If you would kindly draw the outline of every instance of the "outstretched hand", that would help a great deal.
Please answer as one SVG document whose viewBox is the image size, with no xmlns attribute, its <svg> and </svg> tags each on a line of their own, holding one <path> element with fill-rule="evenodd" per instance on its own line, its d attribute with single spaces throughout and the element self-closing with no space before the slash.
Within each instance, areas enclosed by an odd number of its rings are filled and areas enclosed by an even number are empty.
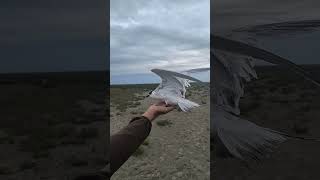
<svg viewBox="0 0 320 180">
<path fill-rule="evenodd" d="M 153 104 L 149 107 L 147 111 L 142 115 L 147 118 L 151 121 L 152 121 L 160 115 L 163 114 L 165 114 L 173 110 L 175 107 L 170 105 L 166 105 L 166 103 L 164 102 L 158 102 L 160 103 Z"/>
</svg>

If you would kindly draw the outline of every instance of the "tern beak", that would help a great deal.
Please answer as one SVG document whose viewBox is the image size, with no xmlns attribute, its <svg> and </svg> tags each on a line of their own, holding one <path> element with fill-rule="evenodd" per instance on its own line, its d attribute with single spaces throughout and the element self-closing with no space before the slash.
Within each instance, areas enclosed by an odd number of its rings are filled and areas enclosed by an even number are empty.
<svg viewBox="0 0 320 180">
<path fill-rule="evenodd" d="M 146 97 L 149 97 L 153 91 L 150 91 Z"/>
</svg>

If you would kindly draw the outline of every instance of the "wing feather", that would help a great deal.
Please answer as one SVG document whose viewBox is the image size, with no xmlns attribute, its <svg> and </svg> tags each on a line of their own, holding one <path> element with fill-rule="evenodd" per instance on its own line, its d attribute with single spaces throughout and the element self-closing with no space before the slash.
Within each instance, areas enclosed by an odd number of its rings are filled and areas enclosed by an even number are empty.
<svg viewBox="0 0 320 180">
<path fill-rule="evenodd" d="M 284 58 L 267 51 L 256 47 L 254 47 L 244 43 L 232 40 L 218 36 L 213 35 L 212 34 L 211 39 L 214 43 L 213 44 L 213 48 L 216 49 L 235 53 L 261 60 L 277 65 L 279 65 L 287 67 L 292 70 L 296 73 L 300 75 L 304 78 L 310 81 L 316 85 L 320 87 L 320 83 L 312 77 L 311 76 L 308 72 L 301 67 L 288 60 Z"/>
<path fill-rule="evenodd" d="M 201 82 L 201 81 L 197 79 L 190 76 L 175 72 L 161 69 L 152 69 L 151 71 L 161 77 L 162 81 L 158 87 L 160 89 L 165 89 L 173 93 L 179 97 L 185 97 L 186 89 L 186 87 L 189 87 L 190 85 L 189 81 L 192 81 Z"/>
<path fill-rule="evenodd" d="M 304 138 L 288 135 L 284 133 L 265 128 L 260 127 L 248 121 L 241 119 L 236 115 L 240 114 L 239 105 L 240 98 L 244 93 L 244 84 L 252 79 L 257 77 L 252 59 L 260 59 L 275 64 L 285 66 L 297 73 L 318 86 L 320 86 L 320 84 L 307 73 L 304 69 L 289 61 L 281 57 L 264 50 L 239 42 L 212 35 L 212 40 L 214 43 L 215 52 L 211 54 L 213 68 L 212 87 L 212 97 L 215 104 L 212 106 L 214 111 L 211 124 L 212 134 L 219 139 L 233 156 L 237 157 L 243 160 L 254 159 L 258 160 L 266 153 L 263 149 L 271 149 L 288 138 L 292 138 L 319 141 L 315 138 Z M 235 54 L 241 55 L 235 57 Z"/>
<path fill-rule="evenodd" d="M 171 71 L 160 69 L 152 69 L 151 71 L 155 73 L 161 77 L 161 75 L 165 74 L 169 76 L 178 77 L 184 79 L 186 79 L 197 82 L 201 83 L 203 82 L 199 80 L 190 76 L 183 74 Z"/>
<path fill-rule="evenodd" d="M 213 69 L 212 73 L 213 73 L 212 79 L 213 87 L 212 85 L 213 90 L 213 94 L 216 104 L 223 107 L 227 111 L 238 115 L 240 114 L 239 103 L 240 99 L 244 94 L 244 83 L 250 81 L 258 77 L 254 69 L 254 65 L 252 63 L 253 60 L 249 58 L 240 56 L 234 57 L 234 55 L 223 52 L 217 51 L 213 57 L 213 64 L 212 62 Z"/>
<path fill-rule="evenodd" d="M 215 49 L 212 55 L 213 61 L 213 92 L 214 97 L 217 104 L 221 106 L 225 106 L 225 110 L 236 114 L 240 114 L 239 106 L 239 102 L 240 98 L 244 93 L 244 84 L 258 77 L 254 69 L 254 59 L 260 59 L 273 64 L 280 65 L 287 67 L 295 72 L 320 87 L 320 83 L 315 80 L 309 73 L 302 68 L 288 60 L 281 57 L 265 50 L 248 45 L 244 43 L 224 38 L 217 36 L 211 36 L 214 42 L 213 46 Z"/>
</svg>

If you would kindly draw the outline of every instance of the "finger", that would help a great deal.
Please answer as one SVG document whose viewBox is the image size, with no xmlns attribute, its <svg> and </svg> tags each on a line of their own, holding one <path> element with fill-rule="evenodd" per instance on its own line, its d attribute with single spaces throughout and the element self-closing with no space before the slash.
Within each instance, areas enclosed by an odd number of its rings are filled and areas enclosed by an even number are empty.
<svg viewBox="0 0 320 180">
<path fill-rule="evenodd" d="M 163 101 L 161 101 L 154 104 L 154 105 L 158 106 L 162 106 L 167 104 Z"/>
<path fill-rule="evenodd" d="M 165 107 L 167 113 L 168 112 L 169 112 L 173 110 L 174 108 L 175 110 L 175 106 L 167 106 L 169 107 Z"/>
</svg>

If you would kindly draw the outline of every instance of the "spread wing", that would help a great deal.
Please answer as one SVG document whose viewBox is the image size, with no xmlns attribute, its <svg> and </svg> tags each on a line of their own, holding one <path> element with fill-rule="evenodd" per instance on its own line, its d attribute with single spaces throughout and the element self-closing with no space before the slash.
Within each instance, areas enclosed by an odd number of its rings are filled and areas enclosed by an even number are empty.
<svg viewBox="0 0 320 180">
<path fill-rule="evenodd" d="M 177 104 L 180 108 L 181 110 L 185 112 L 190 111 L 192 108 L 200 106 L 196 103 L 185 99 L 186 87 L 190 86 L 189 81 L 192 81 L 201 82 L 201 81 L 192 77 L 179 73 L 176 72 L 159 69 L 152 69 L 151 71 L 160 76 L 162 80 L 162 81 L 159 86 L 155 90 L 160 97 L 165 97 L 171 101 L 171 103 Z"/>
<path fill-rule="evenodd" d="M 184 89 L 184 84 L 177 78 L 176 77 L 171 75 L 171 73 L 167 73 L 165 70 L 157 69 L 150 70 L 159 76 L 160 76 L 161 80 L 161 82 L 157 88 L 158 89 L 165 89 L 174 94 L 180 96 L 178 97 L 182 96 L 183 92 L 185 88 Z"/>
<path fill-rule="evenodd" d="M 252 79 L 257 77 L 256 73 L 254 69 L 253 59 L 260 59 L 275 64 L 285 66 L 302 76 L 306 79 L 319 86 L 319 83 L 315 80 L 303 69 L 288 60 L 264 50 L 239 42 L 215 36 L 216 37 L 212 37 L 213 41 L 214 52 L 211 55 L 212 60 L 211 64 L 213 67 L 212 85 L 213 111 L 211 118 L 212 120 L 211 127 L 214 138 L 219 142 L 223 143 L 217 143 L 217 149 L 224 147 L 231 153 L 231 155 L 245 161 L 252 159 L 257 161 L 267 153 L 271 151 L 273 147 L 289 138 L 320 141 L 318 139 L 293 136 L 288 134 L 261 127 L 237 116 L 236 115 L 240 114 L 239 105 L 240 98 L 244 93 L 244 84 Z"/>
<path fill-rule="evenodd" d="M 189 75 L 195 73 L 210 71 L 210 67 L 208 68 L 198 68 L 186 70 L 181 72 L 182 73 L 186 73 L 184 74 Z M 185 84 L 185 87 L 189 87 L 191 86 L 190 83 L 191 80 L 187 79 L 177 78 L 180 79 L 183 84 Z"/>
<path fill-rule="evenodd" d="M 235 114 L 239 114 L 239 102 L 240 98 L 244 93 L 244 87 L 245 83 L 257 77 L 257 75 L 254 69 L 254 65 L 253 60 L 258 59 L 274 64 L 284 66 L 318 86 L 320 86 L 320 83 L 315 80 L 309 73 L 299 66 L 286 59 L 265 50 L 240 42 L 212 35 L 211 38 L 213 43 L 214 51 L 212 55 L 213 61 L 213 78 L 212 82 L 213 84 L 213 93 L 215 102 L 220 106 L 224 106 L 224 109 Z"/>
<path fill-rule="evenodd" d="M 162 81 L 158 87 L 160 89 L 164 89 L 169 90 L 169 91 L 178 95 L 182 95 L 183 98 L 186 90 L 185 88 L 190 86 L 189 80 L 192 81 L 201 82 L 201 81 L 192 77 L 179 73 L 171 71 L 160 69 L 152 69 L 151 71 L 161 77 Z"/>
<path fill-rule="evenodd" d="M 213 68 L 212 74 L 213 72 L 212 81 L 213 84 L 212 89 L 213 97 L 215 102 L 217 106 L 222 106 L 225 111 L 231 112 L 235 114 L 240 114 L 239 103 L 240 98 L 244 95 L 244 87 L 245 83 L 253 79 L 258 77 L 254 69 L 254 64 L 252 59 L 244 56 L 237 56 L 236 58 L 234 54 L 221 51 L 216 51 L 215 55 L 213 55 L 213 60 L 212 64 Z"/>
<path fill-rule="evenodd" d="M 274 64 L 284 66 L 288 68 L 294 72 L 300 75 L 318 86 L 320 86 L 319 82 L 318 82 L 305 70 L 301 67 L 288 60 L 284 58 L 267 51 L 260 48 L 254 47 L 244 43 L 225 38 L 213 35 L 212 34 L 211 39 L 213 43 L 213 48 L 219 50 L 230 52 L 258 59 Z"/>
<path fill-rule="evenodd" d="M 316 19 L 312 19 L 314 20 L 307 20 L 291 21 L 279 22 L 267 24 L 256 25 L 254 26 L 244 27 L 233 30 L 233 32 L 239 33 L 243 33 L 255 36 L 267 36 L 288 35 L 293 35 L 297 33 L 305 33 L 309 32 L 318 31 L 320 28 L 320 20 Z"/>
<path fill-rule="evenodd" d="M 152 69 L 151 71 L 158 75 L 162 78 L 164 75 L 168 77 L 169 76 L 177 78 L 185 79 L 201 83 L 203 82 L 199 80 L 190 76 L 180 73 L 179 73 L 172 71 L 165 70 L 161 69 Z"/>
<path fill-rule="evenodd" d="M 254 46 L 215 35 L 211 35 L 211 46 L 216 51 L 212 55 L 214 68 L 213 73 L 213 78 L 214 97 L 218 104 L 222 104 L 225 109 L 236 114 L 239 114 L 239 99 L 243 94 L 244 83 L 249 81 L 257 76 L 251 59 L 259 59 L 273 64 L 287 67 L 290 70 L 316 85 L 320 87 L 320 84 L 314 77 L 301 67 L 284 58 L 260 48 L 254 47 L 257 46 L 257 42 L 256 35 L 269 35 L 307 32 L 311 31 L 318 30 L 320 26 L 320 20 L 304 20 L 302 21 L 294 21 L 266 24 L 243 28 L 232 30 L 232 34 L 238 39 L 244 39 L 249 43 L 255 44 Z M 243 55 L 235 57 L 234 54 Z"/>
<path fill-rule="evenodd" d="M 189 73 L 196 73 L 201 72 L 210 71 L 210 68 L 195 68 L 197 69 L 192 69 L 184 71 L 182 72 Z"/>
</svg>

